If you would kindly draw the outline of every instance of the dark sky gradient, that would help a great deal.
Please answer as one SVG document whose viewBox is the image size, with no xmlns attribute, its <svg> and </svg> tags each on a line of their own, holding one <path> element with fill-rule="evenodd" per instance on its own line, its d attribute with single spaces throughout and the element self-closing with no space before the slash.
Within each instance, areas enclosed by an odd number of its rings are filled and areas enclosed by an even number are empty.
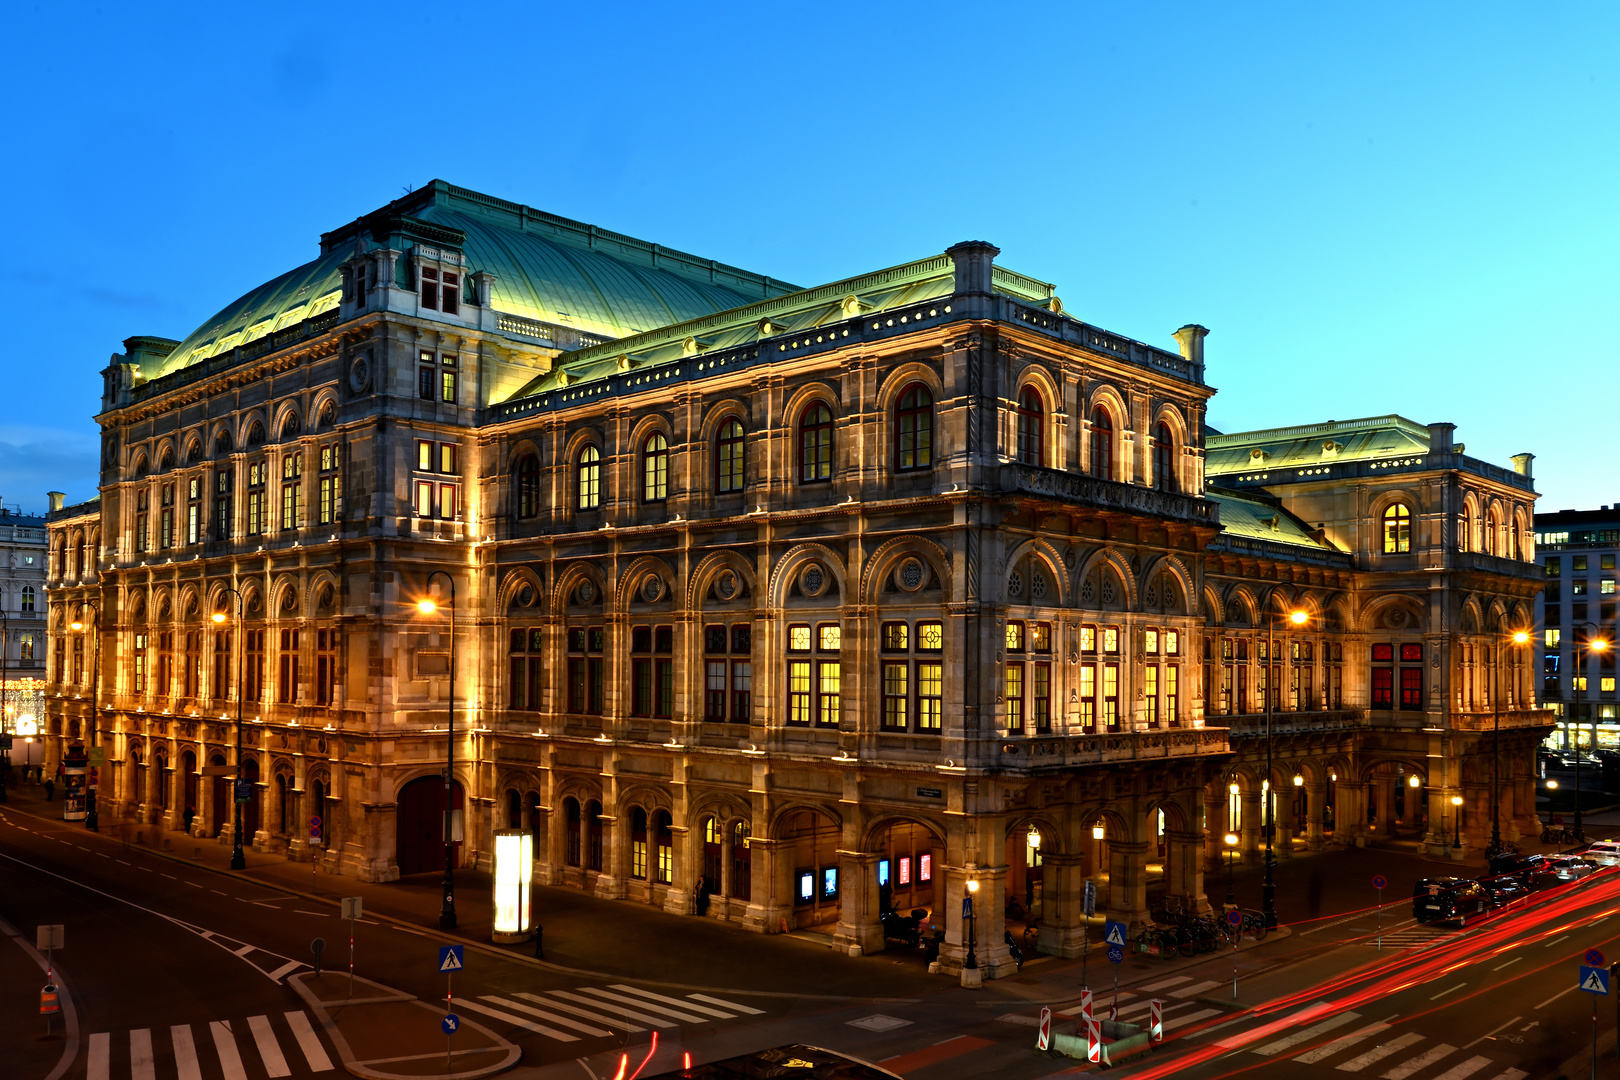
<svg viewBox="0 0 1620 1080">
<path fill-rule="evenodd" d="M 994 241 L 1009 267 L 1053 283 L 1077 317 L 1166 348 L 1183 322 L 1207 325 L 1213 425 L 1229 431 L 1399 412 L 1421 422 L 1452 420 L 1471 454 L 1505 465 L 1513 452 L 1534 451 L 1543 510 L 1620 501 L 1614 459 L 1619 8 L 1612 4 L 1164 5 L 407 4 L 111 5 L 15 4 L 8 9 L 4 181 L 11 242 L 0 275 L 12 335 L 1 361 L 15 404 L 0 427 L 0 499 L 38 511 L 49 487 L 78 500 L 94 493 L 99 371 L 130 334 L 182 337 L 242 292 L 316 255 L 317 236 L 435 177 L 808 286 L 927 255 L 965 238 Z"/>
</svg>

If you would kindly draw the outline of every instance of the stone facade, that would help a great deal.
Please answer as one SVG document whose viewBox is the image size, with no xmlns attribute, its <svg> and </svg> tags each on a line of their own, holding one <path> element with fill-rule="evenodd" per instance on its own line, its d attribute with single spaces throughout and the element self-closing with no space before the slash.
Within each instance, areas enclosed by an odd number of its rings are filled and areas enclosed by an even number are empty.
<svg viewBox="0 0 1620 1080">
<path fill-rule="evenodd" d="M 1439 808 L 1461 794 L 1467 844 L 1489 835 L 1490 744 L 1480 733 L 1502 703 L 1501 821 L 1508 836 L 1533 824 L 1527 779 L 1544 720 L 1531 706 L 1529 672 L 1480 654 L 1506 628 L 1523 624 L 1538 582 L 1528 542 L 1500 557 L 1458 550 L 1447 524 L 1467 497 L 1496 499 L 1529 522 L 1530 476 L 1463 457 L 1443 424 L 1429 430 L 1398 418 L 1206 438 L 1203 327 L 1183 326 L 1170 353 L 1072 319 L 1050 286 L 1002 268 L 985 243 L 807 291 L 438 184 L 323 238 L 323 258 L 300 270 L 310 298 L 254 293 L 183 343 L 133 337 L 108 369 L 98 513 L 52 515 L 52 552 L 91 551 L 88 562 L 52 564 L 52 649 L 67 650 L 72 609 L 96 605 L 102 656 L 98 694 L 78 669 L 53 668 L 51 728 L 58 745 L 88 736 L 93 696 L 108 760 L 102 812 L 178 824 L 229 841 L 223 782 L 198 780 L 200 765 L 231 762 L 240 711 L 254 846 L 378 881 L 438 869 L 447 720 L 454 719 L 456 790 L 468 823 L 456 859 L 486 865 L 496 827 L 534 829 L 539 878 L 768 931 L 819 926 L 852 952 L 880 950 L 884 906 L 940 912 L 947 970 L 965 954 L 958 896 L 979 882 L 978 959 L 991 977 L 1012 971 L 1000 937 L 1007 900 L 1037 905 L 1043 950 L 1078 954 L 1084 882 L 1098 881 L 1107 913 L 1141 923 L 1151 887 L 1206 907 L 1203 875 L 1229 827 L 1258 858 L 1268 742 L 1280 856 L 1409 824 L 1449 849 Z M 511 291 L 514 267 L 486 268 L 476 237 L 495 226 L 578 261 L 616 259 L 620 277 L 699 297 L 660 323 L 624 299 L 616 322 L 582 323 L 574 304 Z M 1300 439 L 1317 446 L 1311 463 L 1254 470 Z M 1274 665 L 1271 736 L 1259 688 Z M 1430 806 L 1406 797 L 1405 777 L 1417 777 Z M 1430 432 L 1422 453 L 1387 448 Z"/>
</svg>

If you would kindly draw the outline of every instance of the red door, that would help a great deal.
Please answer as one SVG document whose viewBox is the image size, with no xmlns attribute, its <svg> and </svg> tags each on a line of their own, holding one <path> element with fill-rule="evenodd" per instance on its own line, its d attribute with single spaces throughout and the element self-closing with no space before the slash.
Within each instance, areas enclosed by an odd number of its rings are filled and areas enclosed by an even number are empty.
<svg viewBox="0 0 1620 1080">
<path fill-rule="evenodd" d="M 397 863 L 401 875 L 443 871 L 445 848 L 443 835 L 444 783 L 440 777 L 422 777 L 408 783 L 400 790 L 397 800 Z M 452 807 L 457 810 L 463 809 L 463 792 L 460 783 L 452 786 Z M 451 854 L 453 862 L 459 864 L 460 843 L 455 843 Z"/>
</svg>

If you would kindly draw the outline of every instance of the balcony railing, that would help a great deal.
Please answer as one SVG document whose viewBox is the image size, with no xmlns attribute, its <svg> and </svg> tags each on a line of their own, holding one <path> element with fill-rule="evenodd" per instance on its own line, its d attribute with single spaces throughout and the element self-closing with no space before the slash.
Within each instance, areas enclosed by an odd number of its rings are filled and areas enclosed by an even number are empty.
<svg viewBox="0 0 1620 1080">
<path fill-rule="evenodd" d="M 1025 464 L 1011 464 L 1002 468 L 1001 485 L 1005 489 L 1097 507 L 1214 525 L 1219 521 L 1218 504 L 1201 498 Z"/>
</svg>

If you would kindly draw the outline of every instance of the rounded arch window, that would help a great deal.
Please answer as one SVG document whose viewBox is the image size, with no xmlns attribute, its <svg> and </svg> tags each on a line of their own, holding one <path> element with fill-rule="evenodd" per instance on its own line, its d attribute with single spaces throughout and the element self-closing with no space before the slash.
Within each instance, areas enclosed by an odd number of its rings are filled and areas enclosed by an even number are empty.
<svg viewBox="0 0 1620 1080">
<path fill-rule="evenodd" d="M 664 501 L 668 496 L 669 452 L 667 438 L 661 433 L 655 432 L 644 441 L 642 454 L 643 464 L 643 501 L 648 502 Z"/>
<path fill-rule="evenodd" d="M 1113 446 L 1113 427 L 1111 415 L 1105 407 L 1098 405 L 1092 411 L 1090 430 L 1090 445 L 1091 471 L 1094 476 L 1105 479 L 1114 479 Z"/>
<path fill-rule="evenodd" d="M 518 458 L 514 471 L 517 494 L 517 516 L 521 519 L 528 519 L 538 516 L 540 509 L 539 463 L 535 454 L 525 453 Z"/>
<path fill-rule="evenodd" d="M 1486 511 L 1484 530 L 1484 552 L 1489 555 L 1497 555 L 1503 553 L 1499 550 L 1501 545 L 1501 529 L 1499 511 L 1493 506 Z"/>
<path fill-rule="evenodd" d="M 1411 515 L 1409 506 L 1403 502 L 1397 502 L 1386 508 L 1383 514 L 1383 552 L 1387 554 L 1408 553 L 1411 549 Z"/>
<path fill-rule="evenodd" d="M 1153 427 L 1151 445 L 1154 485 L 1158 490 L 1175 491 L 1179 488 L 1176 476 L 1175 444 L 1173 434 L 1168 424 L 1160 420 Z"/>
<path fill-rule="evenodd" d="M 727 420 L 719 430 L 716 447 L 716 490 L 721 493 L 742 492 L 745 478 L 745 433 L 742 423 L 734 417 Z"/>
<path fill-rule="evenodd" d="M 931 468 L 933 458 L 933 400 L 930 390 L 922 384 L 912 384 L 901 393 L 896 406 L 896 426 L 895 467 L 897 471 Z"/>
<path fill-rule="evenodd" d="M 1020 394 L 1017 411 L 1016 456 L 1020 463 L 1035 465 L 1044 465 L 1044 403 L 1040 393 L 1034 386 L 1026 386 Z"/>
<path fill-rule="evenodd" d="M 578 508 L 582 510 L 596 509 L 600 506 L 601 494 L 601 455 L 599 449 L 593 444 L 588 444 L 580 451 L 576 460 L 576 483 Z"/>
<path fill-rule="evenodd" d="M 818 482 L 830 480 L 832 475 L 834 433 L 832 413 L 826 404 L 818 401 L 807 407 L 801 416 L 800 429 L 800 482 Z"/>
</svg>

